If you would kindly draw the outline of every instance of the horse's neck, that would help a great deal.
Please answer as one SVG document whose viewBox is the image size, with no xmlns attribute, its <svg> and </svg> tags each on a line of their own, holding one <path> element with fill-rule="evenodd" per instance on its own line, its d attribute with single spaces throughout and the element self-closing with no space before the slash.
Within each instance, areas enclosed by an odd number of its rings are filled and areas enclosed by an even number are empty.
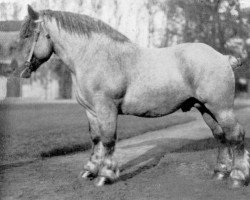
<svg viewBox="0 0 250 200">
<path fill-rule="evenodd" d="M 98 34 L 94 34 L 90 37 L 88 38 L 87 36 L 83 35 L 72 34 L 61 30 L 59 35 L 55 35 L 51 36 L 54 47 L 55 54 L 69 67 L 72 72 L 76 72 L 76 67 L 81 67 L 82 70 L 86 62 L 87 64 L 87 60 L 91 58 L 97 50 L 97 49 L 101 47 L 104 48 L 105 44 L 104 45 L 105 41 L 102 42 L 103 38 L 99 35 Z"/>
<path fill-rule="evenodd" d="M 86 41 L 82 38 L 76 36 L 65 32 L 64 30 L 60 30 L 60 32 L 58 31 L 51 31 L 51 39 L 53 44 L 54 52 L 70 69 L 73 73 L 75 71 L 74 67 L 75 63 L 78 59 L 81 51 L 84 52 L 84 46 L 86 45 Z"/>
<path fill-rule="evenodd" d="M 83 71 L 84 70 L 89 70 L 86 68 L 91 67 L 89 63 L 93 63 L 93 60 L 102 56 L 100 52 L 104 52 L 111 55 L 128 54 L 135 55 L 134 50 L 135 51 L 137 47 L 130 43 L 118 43 L 114 41 L 110 38 L 105 35 L 100 33 L 101 34 L 92 33 L 91 38 L 84 35 L 79 35 L 75 33 L 70 33 L 62 29 L 58 30 L 55 25 L 51 24 L 53 25 L 48 26 L 50 29 L 51 38 L 54 45 L 54 50 L 56 54 L 69 68 L 73 73 L 79 70 Z"/>
</svg>

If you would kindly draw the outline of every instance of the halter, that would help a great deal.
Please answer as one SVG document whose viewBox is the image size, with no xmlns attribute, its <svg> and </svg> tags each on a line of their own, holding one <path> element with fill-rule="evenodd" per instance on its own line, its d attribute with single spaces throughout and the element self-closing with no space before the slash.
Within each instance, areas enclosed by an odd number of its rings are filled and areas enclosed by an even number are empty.
<svg viewBox="0 0 250 200">
<path fill-rule="evenodd" d="M 30 72 L 35 71 L 31 68 L 33 68 L 31 62 L 32 57 L 34 52 L 35 47 L 39 37 L 41 30 L 41 26 L 45 34 L 45 37 L 48 39 L 50 39 L 50 36 L 46 30 L 44 26 L 44 21 L 42 20 L 37 20 L 34 22 L 38 24 L 37 30 L 36 28 L 35 33 L 35 34 L 32 45 L 28 58 L 25 62 L 24 65 L 25 69 L 29 70 Z"/>
</svg>

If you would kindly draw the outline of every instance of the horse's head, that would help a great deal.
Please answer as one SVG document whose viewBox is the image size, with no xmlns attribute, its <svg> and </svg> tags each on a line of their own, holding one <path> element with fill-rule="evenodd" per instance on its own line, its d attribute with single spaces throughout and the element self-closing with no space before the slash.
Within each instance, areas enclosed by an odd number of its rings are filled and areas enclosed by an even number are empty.
<svg viewBox="0 0 250 200">
<path fill-rule="evenodd" d="M 45 26 L 43 16 L 42 16 L 30 6 L 28 6 L 28 15 L 25 20 L 21 28 L 20 33 L 20 44 L 21 48 L 19 48 L 23 58 L 26 59 L 20 63 L 19 68 L 15 70 L 14 75 L 24 78 L 30 78 L 32 72 L 37 70 L 40 66 L 42 64 L 48 60 L 51 56 L 53 52 L 53 47 L 52 42 Z"/>
</svg>

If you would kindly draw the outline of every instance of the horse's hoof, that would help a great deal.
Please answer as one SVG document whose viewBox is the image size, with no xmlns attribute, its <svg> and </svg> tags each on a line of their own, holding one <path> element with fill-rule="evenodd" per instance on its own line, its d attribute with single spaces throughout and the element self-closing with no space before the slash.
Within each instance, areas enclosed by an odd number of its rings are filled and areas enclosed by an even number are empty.
<svg viewBox="0 0 250 200">
<path fill-rule="evenodd" d="M 96 186 L 99 187 L 103 186 L 104 185 L 106 181 L 106 177 L 99 177 L 95 183 Z"/>
<path fill-rule="evenodd" d="M 81 173 L 81 177 L 84 179 L 88 179 L 91 175 L 92 174 L 88 171 L 85 171 Z"/>
<path fill-rule="evenodd" d="M 216 180 L 222 181 L 223 180 L 227 177 L 225 173 L 221 172 L 217 172 L 215 173 L 213 178 Z"/>
<path fill-rule="evenodd" d="M 88 179 L 91 180 L 95 178 L 96 176 L 96 175 L 89 171 L 83 171 L 82 173 L 81 171 L 80 177 L 84 179 Z"/>
<path fill-rule="evenodd" d="M 232 189 L 242 188 L 245 184 L 245 181 L 241 180 L 231 180 L 230 187 Z"/>
</svg>

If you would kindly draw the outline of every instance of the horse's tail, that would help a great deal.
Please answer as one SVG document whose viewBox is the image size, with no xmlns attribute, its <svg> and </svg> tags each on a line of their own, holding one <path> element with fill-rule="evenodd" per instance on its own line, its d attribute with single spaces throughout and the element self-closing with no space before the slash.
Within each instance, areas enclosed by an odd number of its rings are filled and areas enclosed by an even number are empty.
<svg viewBox="0 0 250 200">
<path fill-rule="evenodd" d="M 230 64 L 233 70 L 234 70 L 242 66 L 242 62 L 240 58 L 237 58 L 233 56 L 229 55 L 228 57 L 229 61 Z"/>
</svg>

